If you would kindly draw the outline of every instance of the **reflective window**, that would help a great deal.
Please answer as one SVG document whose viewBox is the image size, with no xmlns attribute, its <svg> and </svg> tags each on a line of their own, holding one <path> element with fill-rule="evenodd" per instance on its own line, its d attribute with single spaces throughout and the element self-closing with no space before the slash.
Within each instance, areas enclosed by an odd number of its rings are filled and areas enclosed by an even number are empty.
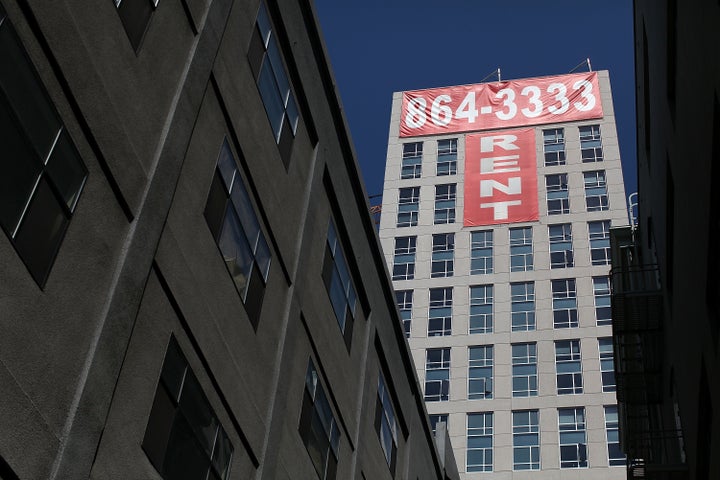
<svg viewBox="0 0 720 480">
<path fill-rule="evenodd" d="M 395 242 L 393 272 L 392 280 L 405 280 L 414 278 L 416 246 L 416 236 L 408 237 L 396 237 Z"/>
<path fill-rule="evenodd" d="M 356 310 L 357 297 L 356 292 L 351 276 L 349 266 L 339 241 L 336 228 L 332 220 L 329 223 L 323 272 L 323 279 L 339 326 L 342 332 L 347 346 L 349 347 L 351 340 Z"/>
<path fill-rule="evenodd" d="M 560 340 L 555 342 L 555 352 L 557 379 L 557 391 L 558 395 L 565 394 L 579 394 L 583 392 L 582 370 L 581 363 L 580 340 Z"/>
<path fill-rule="evenodd" d="M 431 277 L 448 277 L 453 276 L 454 270 L 454 233 L 444 233 L 442 234 L 433 234 L 432 239 L 432 252 Z"/>
<path fill-rule="evenodd" d="M 472 346 L 468 348 L 469 361 L 468 380 L 468 399 L 489 399 L 493 397 L 493 346 L 489 345 L 483 346 Z"/>
<path fill-rule="evenodd" d="M 226 266 L 242 299 L 251 322 L 256 326 L 259 318 L 271 261 L 271 252 L 261 228 L 253 206 L 238 170 L 235 158 L 226 139 L 222 143 L 205 211 L 205 217 L 212 234 L 218 244 Z"/>
<path fill-rule="evenodd" d="M 453 291 L 452 287 L 444 287 L 440 288 L 430 288 L 429 293 L 428 335 L 429 336 L 442 336 L 451 335 L 452 313 L 452 295 Z"/>
<path fill-rule="evenodd" d="M 603 151 L 601 142 L 600 127 L 599 125 L 580 126 L 579 129 L 581 152 L 582 162 L 599 162 L 603 161 Z"/>
<path fill-rule="evenodd" d="M 401 179 L 421 178 L 422 166 L 423 142 L 414 142 L 412 143 L 407 143 L 403 144 L 401 174 Z"/>
<path fill-rule="evenodd" d="M 471 334 L 493 333 L 493 285 L 478 285 L 470 287 L 469 332 Z"/>
<path fill-rule="evenodd" d="M 552 166 L 565 165 L 566 161 L 565 152 L 564 130 L 560 128 L 558 129 L 551 129 L 543 130 L 543 137 L 544 159 L 545 166 Z"/>
<path fill-rule="evenodd" d="M 381 372 L 378 378 L 377 406 L 376 423 L 376 430 L 378 434 L 381 446 L 385 455 L 386 462 L 390 468 L 391 472 L 395 471 L 397 452 L 397 431 L 396 418 L 393 404 L 390 393 L 387 388 L 385 380 Z"/>
<path fill-rule="evenodd" d="M 435 192 L 434 224 L 447 224 L 455 222 L 456 192 L 456 184 L 448 184 L 444 185 L 435 185 Z"/>
<path fill-rule="evenodd" d="M 163 478 L 172 479 L 204 480 L 207 478 L 224 479 L 228 478 L 233 451 L 233 446 L 203 391 L 201 386 L 180 349 L 175 338 L 171 337 L 166 353 L 143 441 L 142 446 L 150 461 Z"/>
<path fill-rule="evenodd" d="M 513 431 L 513 470 L 540 470 L 539 415 L 539 410 L 512 411 Z"/>
<path fill-rule="evenodd" d="M 554 328 L 573 328 L 578 327 L 577 295 L 575 279 L 559 279 L 551 281 L 553 303 L 553 316 Z"/>
<path fill-rule="evenodd" d="M 471 232 L 471 275 L 482 274 L 488 274 L 493 273 L 493 230 Z"/>
<path fill-rule="evenodd" d="M 574 259 L 572 243 L 572 227 L 570 223 L 564 224 L 548 225 L 549 236 L 550 256 L 550 265 L 551 269 L 558 268 L 568 268 L 574 266 Z"/>
<path fill-rule="evenodd" d="M 577 468 L 588 467 L 587 444 L 586 437 L 585 416 L 584 407 L 576 407 L 572 408 L 562 408 L 558 409 L 559 423 L 560 461 L 560 468 Z"/>
<path fill-rule="evenodd" d="M 518 228 L 509 228 L 510 242 L 510 272 L 521 271 L 529 271 L 533 270 L 533 257 L 532 234 L 532 227 L 522 227 Z"/>
<path fill-rule="evenodd" d="M 466 469 L 467 472 L 488 472 L 493 470 L 493 412 L 483 412 L 481 413 L 467 413 L 467 445 L 466 456 L 467 454 Z"/>
<path fill-rule="evenodd" d="M 0 225 L 37 284 L 44 287 L 77 204 L 78 199 L 85 184 L 88 172 L 70 136 L 48 96 L 11 23 L 0 15 L 0 129 L 3 133 L 4 152 L 0 157 Z"/>
<path fill-rule="evenodd" d="M 438 140 L 437 161 L 437 176 L 452 175 L 457 174 L 457 139 L 447 139 L 443 140 Z"/>
<path fill-rule="evenodd" d="M 536 329 L 535 308 L 535 299 L 534 282 L 518 282 L 510 284 L 511 292 L 511 327 L 512 331 L 528 331 Z"/>
<path fill-rule="evenodd" d="M 538 396 L 537 358 L 537 347 L 536 343 L 519 343 L 511 345 L 512 357 L 512 397 L 523 397 Z"/>
<path fill-rule="evenodd" d="M 449 400 L 449 380 L 450 358 L 450 348 L 426 349 L 425 384 L 425 401 L 445 401 Z"/>
</svg>

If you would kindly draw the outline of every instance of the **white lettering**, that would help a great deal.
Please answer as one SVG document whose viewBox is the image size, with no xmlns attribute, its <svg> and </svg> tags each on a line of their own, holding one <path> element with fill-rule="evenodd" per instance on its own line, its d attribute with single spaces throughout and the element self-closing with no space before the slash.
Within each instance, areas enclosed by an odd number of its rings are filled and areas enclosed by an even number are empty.
<svg viewBox="0 0 720 480">
<path fill-rule="evenodd" d="M 480 197 L 493 197 L 493 190 L 496 189 L 508 195 L 516 195 L 521 194 L 521 177 L 513 177 L 508 179 L 508 184 L 506 185 L 494 180 L 481 180 L 480 185 Z"/>
<path fill-rule="evenodd" d="M 520 171 L 519 164 L 519 155 L 511 155 L 507 156 L 489 157 L 480 159 L 480 174 L 486 174 L 504 172 L 509 172 Z M 507 167 L 505 168 L 497 168 L 499 167 Z"/>
<path fill-rule="evenodd" d="M 493 208 L 493 214 L 494 220 L 504 220 L 508 219 L 508 206 L 512 206 L 521 205 L 520 199 L 515 201 L 508 201 L 485 203 L 481 203 L 480 206 L 482 208 Z"/>
<path fill-rule="evenodd" d="M 480 141 L 481 145 L 481 152 L 484 153 L 493 151 L 495 146 L 498 146 L 506 150 L 516 150 L 520 148 L 512 142 L 517 141 L 517 136 L 513 135 L 498 135 L 496 136 L 491 136 L 481 137 Z"/>
</svg>

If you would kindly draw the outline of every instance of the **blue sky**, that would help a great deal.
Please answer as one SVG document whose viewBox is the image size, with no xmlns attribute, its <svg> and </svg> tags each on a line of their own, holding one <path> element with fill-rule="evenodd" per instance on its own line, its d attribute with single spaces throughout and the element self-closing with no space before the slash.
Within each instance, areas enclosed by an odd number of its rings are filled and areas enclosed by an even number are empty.
<svg viewBox="0 0 720 480">
<path fill-rule="evenodd" d="M 392 92 L 480 82 L 488 74 L 500 66 L 503 80 L 567 73 L 588 56 L 594 70 L 609 70 L 627 194 L 636 190 L 635 115 L 632 0 L 498 0 L 315 0 L 316 8 L 367 189 L 369 195 L 382 193 Z"/>
</svg>

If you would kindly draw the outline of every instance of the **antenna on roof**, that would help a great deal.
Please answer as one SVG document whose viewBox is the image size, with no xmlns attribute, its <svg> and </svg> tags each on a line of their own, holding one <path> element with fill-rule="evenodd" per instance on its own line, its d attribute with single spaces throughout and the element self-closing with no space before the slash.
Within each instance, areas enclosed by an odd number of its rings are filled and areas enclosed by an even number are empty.
<svg viewBox="0 0 720 480">
<path fill-rule="evenodd" d="M 589 56 L 588 58 L 581 62 L 572 69 L 571 69 L 569 73 L 572 73 L 576 70 L 584 65 L 586 65 L 589 72 L 592 72 L 591 62 L 590 61 Z"/>
<path fill-rule="evenodd" d="M 501 80 L 501 71 L 499 66 L 497 69 L 491 72 L 482 79 L 479 83 L 482 83 L 489 78 L 495 75 L 497 75 L 498 82 L 502 81 Z"/>
</svg>

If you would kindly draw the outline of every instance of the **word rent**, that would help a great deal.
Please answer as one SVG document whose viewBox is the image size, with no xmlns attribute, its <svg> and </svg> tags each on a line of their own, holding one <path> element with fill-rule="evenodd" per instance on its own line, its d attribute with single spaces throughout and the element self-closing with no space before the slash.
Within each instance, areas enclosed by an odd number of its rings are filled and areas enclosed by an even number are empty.
<svg viewBox="0 0 720 480">
<path fill-rule="evenodd" d="M 518 173 L 521 171 L 519 154 L 502 155 L 498 154 L 521 150 L 516 143 L 518 139 L 516 135 L 497 135 L 480 137 L 480 199 L 494 199 L 496 190 L 508 196 L 518 198 L 500 201 L 480 202 L 480 208 L 493 208 L 493 220 L 508 220 L 508 207 L 522 205 L 522 180 Z M 498 174 L 503 174 L 504 179 L 496 180 Z M 496 178 L 483 178 L 491 174 Z M 511 176 L 514 172 L 518 172 L 515 176 Z"/>
</svg>

